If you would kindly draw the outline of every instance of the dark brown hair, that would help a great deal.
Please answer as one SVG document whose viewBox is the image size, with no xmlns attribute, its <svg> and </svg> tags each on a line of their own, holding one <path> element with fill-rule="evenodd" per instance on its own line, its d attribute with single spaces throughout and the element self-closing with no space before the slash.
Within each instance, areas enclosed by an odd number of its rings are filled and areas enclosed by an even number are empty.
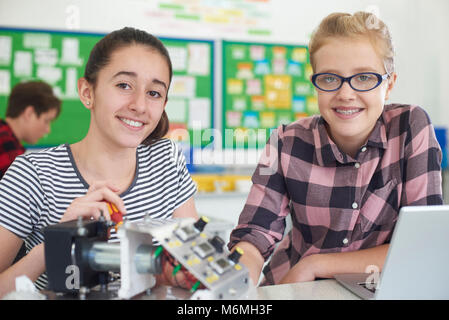
<svg viewBox="0 0 449 320">
<path fill-rule="evenodd" d="M 56 118 L 59 114 L 61 109 L 61 100 L 54 95 L 52 87 L 43 81 L 31 81 L 29 82 L 23 82 L 14 86 L 9 97 L 6 113 L 6 117 L 15 118 L 20 116 L 28 106 L 32 106 L 38 118 L 43 113 L 53 109 L 57 110 Z"/>
<path fill-rule="evenodd" d="M 172 66 L 168 51 L 161 41 L 154 36 L 144 31 L 128 27 L 126 27 L 119 30 L 113 31 L 100 40 L 94 47 L 91 52 L 85 69 L 84 78 L 95 87 L 99 71 L 109 63 L 112 53 L 116 50 L 131 45 L 144 45 L 157 52 L 166 59 L 169 70 L 169 88 L 172 77 Z M 141 143 L 149 145 L 165 136 L 167 134 L 169 127 L 169 121 L 165 109 L 158 124 L 151 134 Z"/>
</svg>

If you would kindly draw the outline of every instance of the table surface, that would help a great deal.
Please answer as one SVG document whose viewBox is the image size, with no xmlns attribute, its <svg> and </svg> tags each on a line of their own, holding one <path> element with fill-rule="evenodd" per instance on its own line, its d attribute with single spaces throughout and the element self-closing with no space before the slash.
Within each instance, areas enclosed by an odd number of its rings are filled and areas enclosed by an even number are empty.
<svg viewBox="0 0 449 320">
<path fill-rule="evenodd" d="M 248 298 L 250 299 L 267 300 L 356 300 L 360 298 L 342 286 L 335 279 L 328 279 L 309 282 L 266 286 L 256 288 L 257 295 Z M 132 298 L 138 300 L 188 300 L 192 294 L 189 291 L 179 288 L 164 286 L 159 286 Z M 110 283 L 107 292 L 100 292 L 94 289 L 86 296 L 88 300 L 104 299 L 109 300 L 114 300 L 118 299 L 118 295 L 119 283 Z M 80 299 L 76 296 L 71 296 L 52 293 L 54 292 L 43 291 L 47 298 L 51 300 L 55 299 L 59 300 L 74 299 Z"/>
</svg>

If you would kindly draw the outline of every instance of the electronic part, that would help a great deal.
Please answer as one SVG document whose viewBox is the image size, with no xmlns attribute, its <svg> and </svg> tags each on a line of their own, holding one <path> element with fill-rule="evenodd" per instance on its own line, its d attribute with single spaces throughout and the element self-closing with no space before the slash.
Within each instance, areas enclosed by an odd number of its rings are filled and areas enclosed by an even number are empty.
<svg viewBox="0 0 449 320">
<path fill-rule="evenodd" d="M 202 242 L 196 246 L 195 245 L 192 249 L 200 258 L 204 259 L 209 256 L 215 252 L 215 250 L 213 246 L 207 242 Z"/>
<path fill-rule="evenodd" d="M 214 270 L 220 275 L 226 272 L 232 268 L 232 263 L 227 259 L 223 257 L 220 258 L 216 260 L 213 260 L 210 262 L 209 263 L 213 270 Z"/>
</svg>

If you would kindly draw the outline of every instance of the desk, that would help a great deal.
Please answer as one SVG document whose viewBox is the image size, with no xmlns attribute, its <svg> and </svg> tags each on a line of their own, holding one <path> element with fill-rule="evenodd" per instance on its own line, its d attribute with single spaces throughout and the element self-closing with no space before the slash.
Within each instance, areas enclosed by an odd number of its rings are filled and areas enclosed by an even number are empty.
<svg viewBox="0 0 449 320">
<path fill-rule="evenodd" d="M 326 279 L 317 281 L 298 283 L 267 286 L 257 288 L 257 299 L 260 300 L 360 300 L 360 298 L 342 286 L 335 279 Z M 161 286 L 151 290 L 150 294 L 148 295 L 144 293 L 133 299 L 152 300 L 190 299 L 189 298 L 191 294 L 184 289 Z"/>
<path fill-rule="evenodd" d="M 257 297 L 254 299 L 263 300 L 360 300 L 360 298 L 338 284 L 336 280 L 331 279 L 317 281 L 289 284 L 266 286 L 257 288 Z M 192 294 L 189 291 L 179 288 L 164 286 L 159 286 L 132 298 L 132 300 L 188 300 Z M 97 288 L 92 289 L 86 298 L 89 300 L 118 300 L 117 292 L 120 287 L 118 283 L 112 283 L 108 285 L 108 292 L 99 292 Z M 78 296 L 62 295 L 56 294 L 52 292 L 43 291 L 49 300 L 79 300 Z"/>
<path fill-rule="evenodd" d="M 360 298 L 343 287 L 333 279 L 326 279 L 328 280 L 323 280 L 308 282 L 289 284 L 266 286 L 257 288 L 258 299 L 263 300 L 360 300 Z"/>
</svg>

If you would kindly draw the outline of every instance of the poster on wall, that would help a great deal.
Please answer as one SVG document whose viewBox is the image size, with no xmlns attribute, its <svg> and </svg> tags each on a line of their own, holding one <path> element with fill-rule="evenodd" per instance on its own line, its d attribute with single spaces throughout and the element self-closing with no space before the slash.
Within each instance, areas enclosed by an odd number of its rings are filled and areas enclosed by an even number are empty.
<svg viewBox="0 0 449 320">
<path fill-rule="evenodd" d="M 223 41 L 223 148 L 230 148 L 240 147 L 252 148 L 264 146 L 272 130 L 283 124 L 288 124 L 300 118 L 318 113 L 316 94 L 310 79 L 312 73 L 307 46 L 251 43 Z"/>
<path fill-rule="evenodd" d="M 273 1 L 271 0 L 200 0 L 153 0 L 145 3 L 146 9 L 142 11 L 146 18 L 151 29 L 156 30 L 182 30 L 187 34 L 191 33 L 202 36 L 208 37 L 213 34 L 217 37 L 231 34 L 234 36 L 257 36 L 266 37 L 272 34 L 271 27 L 272 23 Z"/>
</svg>

